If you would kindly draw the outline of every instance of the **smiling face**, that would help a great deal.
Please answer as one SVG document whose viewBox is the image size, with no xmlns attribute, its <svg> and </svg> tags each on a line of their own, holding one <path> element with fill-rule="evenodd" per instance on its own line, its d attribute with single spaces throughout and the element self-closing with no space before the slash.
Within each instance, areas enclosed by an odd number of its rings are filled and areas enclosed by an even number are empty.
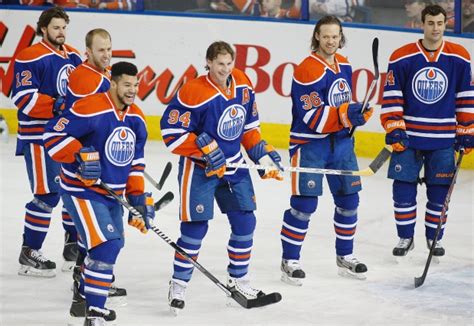
<svg viewBox="0 0 474 326">
<path fill-rule="evenodd" d="M 66 35 L 66 29 L 67 25 L 66 21 L 62 18 L 52 18 L 49 24 L 45 27 L 40 27 L 43 34 L 43 39 L 54 47 L 58 48 L 65 43 Z"/>
<path fill-rule="evenodd" d="M 221 54 L 216 55 L 218 56 L 212 60 L 207 59 L 207 66 L 209 70 L 209 74 L 212 81 L 214 82 L 222 88 L 225 88 L 226 86 L 227 79 L 231 73 L 234 67 L 235 62 L 230 53 Z"/>
<path fill-rule="evenodd" d="M 112 79 L 111 84 L 111 91 L 112 97 L 116 106 L 121 109 L 125 106 L 128 106 L 134 103 L 134 100 L 138 90 L 138 80 L 137 76 L 132 76 L 123 74 L 118 78 L 116 80 Z"/>
<path fill-rule="evenodd" d="M 325 24 L 320 26 L 320 31 L 315 33 L 315 38 L 319 41 L 319 45 L 317 53 L 321 56 L 326 59 L 330 59 L 334 56 L 338 49 L 340 45 L 342 34 L 341 36 L 341 31 L 339 25 L 335 24 Z"/>
<path fill-rule="evenodd" d="M 100 71 L 104 71 L 110 64 L 112 53 L 112 47 L 110 38 L 99 35 L 94 35 L 91 46 L 86 49 L 88 60 L 89 63 L 94 66 Z"/>
</svg>

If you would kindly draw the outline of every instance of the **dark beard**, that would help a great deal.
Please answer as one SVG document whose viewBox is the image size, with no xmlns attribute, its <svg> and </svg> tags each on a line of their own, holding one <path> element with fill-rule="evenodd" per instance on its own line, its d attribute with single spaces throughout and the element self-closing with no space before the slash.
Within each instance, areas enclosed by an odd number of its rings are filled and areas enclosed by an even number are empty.
<svg viewBox="0 0 474 326">
<path fill-rule="evenodd" d="M 54 39 L 51 38 L 49 34 L 47 34 L 47 39 L 49 43 L 55 46 L 60 47 L 64 44 L 64 41 L 59 42 Z"/>
</svg>

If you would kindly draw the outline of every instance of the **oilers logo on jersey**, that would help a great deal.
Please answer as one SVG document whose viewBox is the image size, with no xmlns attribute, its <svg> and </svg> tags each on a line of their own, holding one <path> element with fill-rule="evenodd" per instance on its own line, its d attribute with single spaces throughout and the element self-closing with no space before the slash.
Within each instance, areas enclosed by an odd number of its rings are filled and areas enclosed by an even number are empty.
<svg viewBox="0 0 474 326">
<path fill-rule="evenodd" d="M 438 68 L 434 67 L 426 67 L 419 70 L 414 76 L 412 83 L 412 91 L 415 97 L 421 102 L 427 104 L 433 104 L 439 101 L 445 95 L 448 88 L 448 80 L 446 75 L 443 71 Z"/>
<path fill-rule="evenodd" d="M 343 78 L 337 78 L 332 84 L 329 89 L 328 96 L 328 101 L 330 106 L 338 107 L 344 103 L 351 102 L 351 90 L 349 85 L 347 81 Z"/>
<path fill-rule="evenodd" d="M 107 159 L 113 164 L 117 166 L 125 166 L 131 163 L 134 156 L 135 148 L 136 137 L 134 132 L 130 128 L 126 127 L 116 127 L 113 131 L 108 138 L 105 144 L 105 149 L 104 149 Z"/>
<path fill-rule="evenodd" d="M 246 116 L 246 110 L 242 105 L 235 104 L 226 108 L 222 114 L 220 118 L 217 126 L 218 134 L 222 139 L 229 141 L 236 139 L 241 135 L 244 127 Z"/>
<path fill-rule="evenodd" d="M 60 70 L 58 73 L 56 82 L 56 86 L 58 93 L 62 96 L 66 96 L 67 92 L 68 80 L 69 76 L 71 73 L 75 68 L 72 64 L 65 64 Z"/>
</svg>

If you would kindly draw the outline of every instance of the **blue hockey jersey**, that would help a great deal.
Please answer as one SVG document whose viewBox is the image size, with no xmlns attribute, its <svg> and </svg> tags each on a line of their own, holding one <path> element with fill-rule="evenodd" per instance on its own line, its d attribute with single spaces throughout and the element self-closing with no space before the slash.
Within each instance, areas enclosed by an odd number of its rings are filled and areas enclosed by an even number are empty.
<svg viewBox="0 0 474 326">
<path fill-rule="evenodd" d="M 339 54 L 335 53 L 335 64 L 331 65 L 316 53 L 312 53 L 306 58 L 296 67 L 294 72 L 291 91 L 292 105 L 292 122 L 290 132 L 290 155 L 293 155 L 300 145 L 310 142 L 312 140 L 326 137 L 329 133 L 344 132 L 348 132 L 339 120 L 338 107 L 344 103 L 351 103 L 352 95 L 352 67 L 346 58 Z"/>
<path fill-rule="evenodd" d="M 453 145 L 456 133 L 456 122 L 468 123 L 474 121 L 474 88 L 471 79 L 470 55 L 465 48 L 460 45 L 445 41 L 436 52 L 429 52 L 425 50 L 420 42 L 408 44 L 394 51 L 390 58 L 384 91 L 381 118 L 382 125 L 388 130 L 395 124 L 405 125 L 409 140 L 409 147 L 422 150 L 430 150 L 446 148 Z"/>
<path fill-rule="evenodd" d="M 108 92 L 95 94 L 76 101 L 70 110 L 66 111 L 59 119 L 53 120 L 46 127 L 44 138 L 44 143 L 49 155 L 56 161 L 61 162 L 61 191 L 80 198 L 88 199 L 106 202 L 105 196 L 106 192 L 96 186 L 87 187 L 76 177 L 77 165 L 74 155 L 83 147 L 88 147 L 92 146 L 99 152 L 102 171 L 100 179 L 104 182 L 118 194 L 122 194 L 125 189 L 127 194 L 140 194 L 144 192 L 144 183 L 143 172 L 145 168 L 144 150 L 147 134 L 145 118 L 141 110 L 134 103 L 122 111 L 115 107 Z"/>
<path fill-rule="evenodd" d="M 244 161 L 241 151 L 241 143 L 247 151 L 261 141 L 259 125 L 260 126 L 254 91 L 249 78 L 241 71 L 235 68 L 231 74 L 232 81 L 228 90 L 223 90 L 211 80 L 209 76 L 205 75 L 190 81 L 184 85 L 175 96 L 166 109 L 161 120 L 161 131 L 165 144 L 173 153 L 183 156 L 194 158 L 199 165 L 203 166 L 201 159 L 203 155 L 195 142 L 197 136 L 205 132 L 216 141 L 223 152 L 228 163 L 239 163 Z M 234 174 L 236 170 L 226 171 L 226 176 Z"/>
</svg>

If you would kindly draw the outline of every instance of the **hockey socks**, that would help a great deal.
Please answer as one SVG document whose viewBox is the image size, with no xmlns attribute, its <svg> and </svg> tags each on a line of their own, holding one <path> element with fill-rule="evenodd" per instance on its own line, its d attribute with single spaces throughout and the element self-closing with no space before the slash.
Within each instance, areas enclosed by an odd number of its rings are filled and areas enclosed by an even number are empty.
<svg viewBox="0 0 474 326">
<path fill-rule="evenodd" d="M 251 212 L 227 212 L 232 231 L 228 244 L 227 249 L 229 260 L 229 264 L 227 269 L 229 274 L 233 277 L 239 278 L 246 274 L 247 274 L 250 261 L 252 246 L 253 248 L 253 231 L 255 230 L 256 222 L 255 215 Z"/>
<path fill-rule="evenodd" d="M 48 232 L 52 213 L 53 206 L 45 202 L 52 194 L 48 195 L 37 196 L 41 198 L 35 198 L 30 202 L 26 204 L 25 222 L 24 229 L 24 240 L 23 245 L 33 249 L 40 249 Z"/>
</svg>

